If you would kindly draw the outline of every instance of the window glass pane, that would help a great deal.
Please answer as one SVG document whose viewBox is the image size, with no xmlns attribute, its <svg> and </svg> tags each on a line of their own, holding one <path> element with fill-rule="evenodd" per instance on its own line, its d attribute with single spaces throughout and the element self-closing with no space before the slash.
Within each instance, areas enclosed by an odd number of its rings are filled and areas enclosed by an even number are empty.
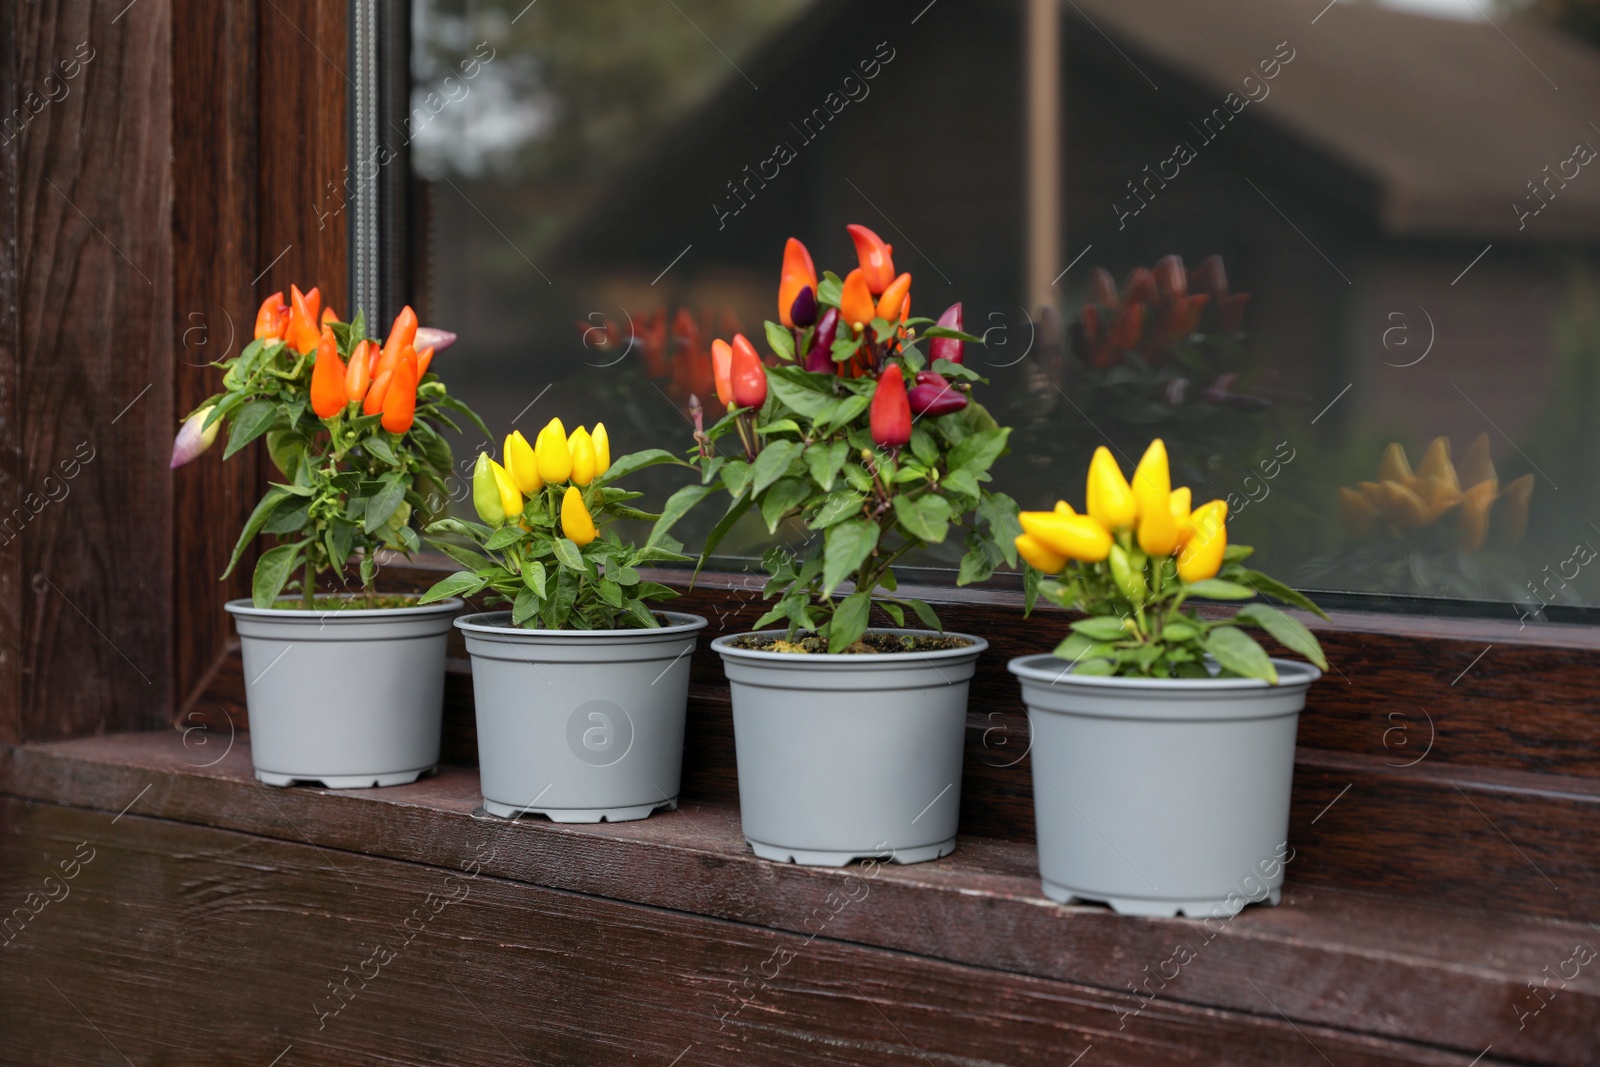
<svg viewBox="0 0 1600 1067">
<path fill-rule="evenodd" d="M 855 266 L 846 223 L 866 223 L 894 245 L 896 267 L 913 273 L 914 313 L 932 315 L 961 300 L 968 330 L 988 336 L 967 362 L 991 380 L 978 396 L 1016 434 L 995 481 L 1027 508 L 1081 500 L 1090 452 L 1107 443 L 1129 472 L 1151 436 L 1165 437 L 1179 481 L 1231 503 L 1230 539 L 1256 545 L 1262 567 L 1307 589 L 1475 602 L 1506 618 L 1559 606 L 1600 606 L 1597 410 L 1600 406 L 1600 185 L 1590 104 L 1600 97 L 1600 29 L 1581 4 L 1438 0 L 1310 4 L 1281 0 L 997 0 L 856 4 L 823 0 L 538 0 L 414 0 L 412 148 L 416 288 L 425 321 L 461 332 L 443 370 L 497 432 L 606 420 L 617 450 L 690 446 L 689 394 L 713 407 L 708 342 L 743 330 L 765 352 L 785 237 L 804 239 L 821 270 Z M 758 555 L 770 538 L 752 521 L 723 544 L 730 555 Z M 652 470 L 637 479 L 658 501 L 683 477 Z M 717 516 L 710 506 L 681 532 L 696 546 Z M 933 548 L 923 563 L 952 568 L 958 547 Z"/>
</svg>

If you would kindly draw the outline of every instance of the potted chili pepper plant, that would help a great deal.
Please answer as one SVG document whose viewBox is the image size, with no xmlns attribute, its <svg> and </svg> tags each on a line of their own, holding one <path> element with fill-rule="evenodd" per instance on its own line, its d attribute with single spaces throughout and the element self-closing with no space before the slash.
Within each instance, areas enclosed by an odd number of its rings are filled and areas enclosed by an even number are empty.
<svg viewBox="0 0 1600 1067">
<path fill-rule="evenodd" d="M 1145 915 L 1232 915 L 1249 901 L 1280 899 L 1298 718 L 1308 688 L 1328 665 L 1316 637 L 1294 617 L 1264 602 L 1248 604 L 1228 618 L 1204 618 L 1190 598 L 1231 601 L 1267 596 L 1322 615 L 1310 599 L 1243 563 L 1253 550 L 1227 542 L 1227 503 L 1218 499 L 1192 509 L 1189 488 L 1172 489 L 1165 446 L 1159 438 L 1148 447 L 1129 484 L 1106 447 L 1096 450 L 1088 474 L 1084 515 L 1062 500 L 1052 512 L 1023 512 L 1016 548 L 1028 565 L 1028 610 L 1038 596 L 1086 614 L 1052 653 L 1012 659 L 1029 713 L 1038 847 L 1044 894 L 1060 902 L 1081 899 L 1106 902 L 1119 913 Z M 1246 628 L 1257 627 L 1316 665 L 1269 657 Z"/>
<path fill-rule="evenodd" d="M 690 664 L 688 658 L 706 621 L 701 616 L 653 610 L 649 603 L 677 596 L 672 588 L 644 579 L 636 568 L 654 562 L 687 560 L 677 543 L 663 540 L 642 548 L 623 542 L 610 526 L 612 519 L 658 519 L 630 505 L 642 495 L 612 484 L 627 473 L 677 458 L 659 448 L 611 459 L 609 436 L 603 424 L 567 435 L 560 419 L 553 419 L 530 445 L 519 431 L 505 438 L 503 465 L 480 453 L 473 474 L 473 499 L 481 524 L 451 517 L 428 527 L 437 545 L 468 569 L 444 579 L 425 595 L 422 602 L 486 593 L 511 609 L 458 618 L 472 661 L 484 809 L 503 818 L 538 812 L 558 822 L 628 821 L 677 806 Z"/>
<path fill-rule="evenodd" d="M 414 780 L 438 763 L 446 641 L 459 600 L 422 606 L 416 597 L 381 595 L 376 588 L 379 549 L 409 552 L 421 547 L 412 521 L 440 507 L 453 460 L 439 427 L 457 428 L 447 410 L 477 419 L 430 370 L 433 355 L 455 340 L 448 332 L 421 328 L 410 306 L 398 315 L 383 345 L 367 338 L 362 313 L 347 324 L 321 305 L 319 291 L 291 288 L 291 302 L 275 292 L 259 308 L 253 339 L 238 355 L 223 362 L 223 390 L 186 418 L 174 446 L 172 467 L 191 462 L 229 426 L 224 460 L 261 439 L 279 473 L 247 521 L 223 577 L 232 572 L 254 537 L 273 534 L 279 543 L 261 553 L 253 573 L 251 598 L 226 603 L 239 631 L 246 678 L 252 755 L 258 780 L 280 786 L 308 780 L 333 789 L 400 784 Z M 342 582 L 342 592 L 317 593 L 318 578 L 331 574 Z M 357 585 L 346 575 L 346 564 L 358 553 Z"/>
<path fill-rule="evenodd" d="M 743 831 L 756 854 L 774 860 L 833 866 L 886 852 L 902 864 L 936 859 L 955 848 L 969 679 L 986 640 L 945 631 L 927 603 L 898 594 L 894 566 L 912 552 L 965 533 L 959 582 L 983 580 L 1002 559 L 1014 562 L 1013 537 L 1019 531 L 1014 500 L 986 489 L 990 466 L 1005 452 L 1007 434 L 970 395 L 978 376 L 965 367 L 960 303 L 935 320 L 909 317 L 911 275 L 894 271 L 891 248 L 864 226 L 850 226 L 860 264 L 843 279 L 827 272 L 819 282 L 807 248 L 792 237 L 785 250 L 778 302 L 780 322 L 766 322 L 766 339 L 780 362 L 767 367 L 744 336 L 712 345 L 717 397 L 728 413 L 698 436 L 693 458 L 703 477 L 669 499 L 655 537 L 701 499 L 720 488 L 731 502 L 705 545 L 702 561 L 740 517 L 754 510 L 773 534 L 782 523 L 805 532 L 809 542 L 797 552 L 774 548 L 764 559 L 771 608 L 757 623 L 758 631 L 715 639 L 731 684 Z M 924 627 L 907 629 L 908 611 Z"/>
</svg>

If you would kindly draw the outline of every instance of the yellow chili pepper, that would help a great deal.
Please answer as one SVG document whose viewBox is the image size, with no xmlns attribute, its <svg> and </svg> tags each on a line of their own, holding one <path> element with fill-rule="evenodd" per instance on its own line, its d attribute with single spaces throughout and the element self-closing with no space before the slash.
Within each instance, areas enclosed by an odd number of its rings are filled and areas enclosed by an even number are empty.
<svg viewBox="0 0 1600 1067">
<path fill-rule="evenodd" d="M 506 515 L 498 485 L 490 465 L 492 462 L 486 453 L 480 452 L 474 468 L 472 483 L 473 487 L 473 499 L 476 512 L 484 523 L 493 526 L 501 524 L 505 519 Z"/>
<path fill-rule="evenodd" d="M 571 457 L 564 428 L 559 418 L 553 418 L 541 432 L 535 445 L 538 474 L 548 485 L 567 481 L 571 474 Z"/>
<path fill-rule="evenodd" d="M 1132 490 L 1138 506 L 1138 520 L 1137 537 L 1140 548 L 1152 556 L 1165 556 L 1173 552 L 1178 543 L 1178 529 L 1170 508 L 1171 489 L 1168 459 L 1163 440 L 1158 438 L 1152 441 L 1133 474 Z"/>
<path fill-rule="evenodd" d="M 1088 510 L 1090 515 L 1108 530 L 1118 531 L 1132 527 L 1138 515 L 1138 504 L 1130 487 L 1108 449 L 1100 445 L 1092 458 L 1087 481 Z"/>
<path fill-rule="evenodd" d="M 1181 487 L 1173 490 L 1169 496 L 1169 511 L 1174 520 L 1177 533 L 1176 547 L 1181 548 L 1193 531 L 1190 525 L 1192 493 L 1189 487 Z"/>
<path fill-rule="evenodd" d="M 1068 559 L 1055 551 L 1033 536 L 1027 533 L 1015 536 L 1014 543 L 1020 556 L 1028 563 L 1044 573 L 1054 575 L 1064 570 Z"/>
<path fill-rule="evenodd" d="M 581 426 L 574 430 L 567 443 L 570 459 L 570 478 L 577 486 L 588 486 L 597 473 L 597 463 L 592 440 L 587 430 Z"/>
<path fill-rule="evenodd" d="M 1190 525 L 1192 531 L 1177 560 L 1178 576 L 1186 582 L 1194 582 L 1214 577 L 1220 569 L 1227 544 L 1226 531 L 1227 504 L 1221 500 L 1213 500 L 1192 511 Z"/>
<path fill-rule="evenodd" d="M 1067 501 L 1058 499 L 1055 505 L 1054 513 L 1062 515 L 1076 515 L 1077 513 Z"/>
<path fill-rule="evenodd" d="M 535 451 L 520 431 L 514 431 L 505 438 L 503 450 L 505 468 L 516 486 L 524 494 L 531 495 L 541 490 L 544 483 L 539 474 Z"/>
<path fill-rule="evenodd" d="M 489 462 L 506 519 L 511 520 L 520 516 L 524 508 L 523 498 L 511 476 L 504 467 L 491 459 Z"/>
<path fill-rule="evenodd" d="M 1070 559 L 1093 563 L 1105 560 L 1111 548 L 1112 538 L 1106 528 L 1090 516 L 1064 515 L 1054 512 L 1022 512 L 1019 518 L 1025 533 L 1054 553 Z"/>
<path fill-rule="evenodd" d="M 581 491 L 576 486 L 569 486 L 563 497 L 561 509 L 561 521 L 564 535 L 581 548 L 594 540 L 597 532 L 591 516 L 583 501 Z"/>
<path fill-rule="evenodd" d="M 595 456 L 596 476 L 603 475 L 609 468 L 611 464 L 609 437 L 603 423 L 597 422 L 591 435 Z"/>
</svg>

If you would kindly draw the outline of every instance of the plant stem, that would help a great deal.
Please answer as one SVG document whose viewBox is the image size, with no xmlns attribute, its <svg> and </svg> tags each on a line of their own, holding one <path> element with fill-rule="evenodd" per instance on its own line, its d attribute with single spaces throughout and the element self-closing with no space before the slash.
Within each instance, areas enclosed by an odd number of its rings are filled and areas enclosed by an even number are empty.
<svg viewBox="0 0 1600 1067">
<path fill-rule="evenodd" d="M 303 579 L 302 604 L 304 609 L 309 610 L 314 609 L 314 597 L 316 568 L 310 553 L 308 551 L 305 565 Z"/>
</svg>

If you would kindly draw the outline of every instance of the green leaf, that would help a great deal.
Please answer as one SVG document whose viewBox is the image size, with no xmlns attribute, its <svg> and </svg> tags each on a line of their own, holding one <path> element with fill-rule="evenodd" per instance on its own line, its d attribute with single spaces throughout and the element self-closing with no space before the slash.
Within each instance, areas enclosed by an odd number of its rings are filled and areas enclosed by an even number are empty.
<svg viewBox="0 0 1600 1067">
<path fill-rule="evenodd" d="M 914 427 L 911 436 L 910 445 L 913 455 L 925 465 L 931 467 L 935 465 L 939 458 L 939 452 L 938 447 L 931 434 L 920 427 Z"/>
<path fill-rule="evenodd" d="M 825 271 L 822 279 L 819 283 L 817 289 L 817 299 L 819 304 L 827 304 L 837 307 L 840 301 L 842 290 L 842 280 L 831 271 Z"/>
<path fill-rule="evenodd" d="M 854 489 L 860 492 L 865 493 L 871 490 L 873 485 L 872 476 L 861 466 L 852 462 L 844 464 L 841 468 L 841 472 L 846 481 Z"/>
<path fill-rule="evenodd" d="M 723 516 L 708 534 L 695 570 L 695 576 L 729 531 L 751 506 L 750 497 L 741 497 L 732 502 Z"/>
<path fill-rule="evenodd" d="M 476 571 L 492 565 L 491 561 L 479 553 L 467 547 L 450 542 L 431 538 L 429 542 L 463 566 L 471 570 Z"/>
<path fill-rule="evenodd" d="M 467 417 L 486 439 L 495 441 L 495 436 L 477 414 L 466 404 L 453 396 L 445 395 L 433 402 L 437 405 L 455 411 Z"/>
<path fill-rule="evenodd" d="M 617 457 L 603 474 L 597 476 L 592 484 L 598 486 L 603 486 L 638 470 L 665 463 L 681 463 L 677 456 L 663 449 L 648 449 Z"/>
<path fill-rule="evenodd" d="M 1244 607 L 1235 615 L 1235 621 L 1260 626 L 1286 648 L 1304 656 L 1321 669 L 1328 670 L 1328 664 L 1320 644 L 1314 634 L 1296 619 L 1277 608 L 1264 604 L 1252 604 Z"/>
<path fill-rule="evenodd" d="M 774 441 L 767 444 L 752 465 L 752 482 L 751 491 L 753 495 L 758 495 L 784 475 L 793 460 L 800 455 L 803 447 L 798 441 Z"/>
<path fill-rule="evenodd" d="M 403 500 L 406 489 L 406 479 L 403 474 L 396 472 L 387 475 L 381 480 L 382 486 L 377 493 L 369 499 L 363 521 L 364 532 L 370 534 L 385 524 Z"/>
<path fill-rule="evenodd" d="M 401 465 L 387 440 L 380 436 L 373 436 L 361 442 L 361 447 L 370 455 L 391 467 L 397 467 Z"/>
<path fill-rule="evenodd" d="M 521 626 L 526 620 L 538 614 L 542 604 L 542 599 L 532 589 L 524 588 L 518 592 L 513 602 L 512 615 L 512 624 Z"/>
<path fill-rule="evenodd" d="M 1251 556 L 1255 551 L 1253 547 L 1244 545 L 1230 544 L 1225 547 L 1223 559 L 1224 563 L 1235 563 Z"/>
<path fill-rule="evenodd" d="M 940 484 L 942 491 L 946 493 L 952 493 L 973 499 L 980 498 L 981 490 L 974 474 L 967 470 L 957 470 L 942 478 Z"/>
<path fill-rule="evenodd" d="M 839 653 L 859 639 L 867 628 L 870 605 L 870 597 L 868 591 L 858 591 L 844 598 L 840 603 L 829 624 L 829 642 L 828 649 L 830 653 Z"/>
<path fill-rule="evenodd" d="M 236 543 L 227 566 L 220 579 L 226 579 L 233 571 L 245 548 L 258 533 L 280 503 L 292 494 L 280 487 L 274 486 L 265 494 L 248 519 Z"/>
<path fill-rule="evenodd" d="M 844 490 L 836 490 L 826 498 L 806 525 L 813 530 L 825 529 L 858 514 L 862 503 L 865 498 L 862 494 Z"/>
<path fill-rule="evenodd" d="M 810 479 L 804 477 L 784 478 L 773 485 L 769 491 L 761 497 L 760 511 L 770 533 L 775 533 L 779 523 L 790 510 L 810 497 L 813 491 Z"/>
<path fill-rule="evenodd" d="M 330 562 L 337 568 L 342 569 L 350 557 L 356 528 L 350 524 L 342 522 L 332 522 L 326 531 L 325 540 Z"/>
<path fill-rule="evenodd" d="M 304 528 L 309 520 L 309 511 L 312 501 L 304 498 L 290 497 L 281 504 L 263 526 L 261 532 L 269 534 L 284 534 L 297 532 Z"/>
<path fill-rule="evenodd" d="M 791 432 L 798 433 L 802 432 L 800 425 L 792 419 L 785 418 L 756 428 L 755 433 L 761 436 L 767 436 L 780 433 Z"/>
<path fill-rule="evenodd" d="M 1161 632 L 1162 640 L 1169 644 L 1177 644 L 1192 640 L 1201 633 L 1200 629 L 1186 620 L 1179 619 L 1165 625 Z"/>
<path fill-rule="evenodd" d="M 943 633 L 942 622 L 932 608 L 924 601 L 912 598 L 905 601 L 913 610 L 919 619 L 925 626 Z"/>
<path fill-rule="evenodd" d="M 578 547 L 574 542 L 565 537 L 552 539 L 552 545 L 556 559 L 566 569 L 583 574 L 589 573 L 589 568 Z"/>
<path fill-rule="evenodd" d="M 419 601 L 419 604 L 427 604 L 455 596 L 469 596 L 475 594 L 487 585 L 489 580 L 487 576 L 466 572 L 459 572 L 443 579 L 428 590 Z"/>
<path fill-rule="evenodd" d="M 542 599 L 546 596 L 546 569 L 543 562 L 535 560 L 528 563 L 523 569 L 523 578 L 526 585 L 535 595 Z"/>
<path fill-rule="evenodd" d="M 809 419 L 815 419 L 818 414 L 833 404 L 832 392 L 820 392 L 813 388 L 793 382 L 780 374 L 769 374 L 768 378 L 769 386 L 774 396 L 787 408 Z"/>
<path fill-rule="evenodd" d="M 619 607 L 623 605 L 624 597 L 622 589 L 616 582 L 602 576 L 595 584 L 594 588 L 602 600 L 614 607 Z"/>
<path fill-rule="evenodd" d="M 270 608 L 298 564 L 304 541 L 277 546 L 263 553 L 258 560 L 252 579 L 252 597 L 256 608 Z"/>
<path fill-rule="evenodd" d="M 1129 636 L 1122 619 L 1114 616 L 1096 616 L 1075 621 L 1069 625 L 1071 629 L 1097 642 L 1111 642 L 1123 639 Z"/>
<path fill-rule="evenodd" d="M 894 497 L 894 508 L 898 522 L 911 535 L 929 544 L 941 543 L 947 534 L 951 510 L 949 502 L 937 495 L 926 495 L 914 498 L 902 495 Z"/>
<path fill-rule="evenodd" d="M 1109 656 L 1114 655 L 1115 651 L 1110 644 L 1094 640 L 1086 635 L 1074 632 L 1061 642 L 1052 653 L 1057 657 L 1070 661 L 1076 665 L 1075 670 L 1082 667 L 1086 661 L 1092 661 Z"/>
<path fill-rule="evenodd" d="M 878 601 L 877 606 L 890 616 L 896 627 L 904 628 L 905 624 L 904 610 L 898 604 L 886 601 Z"/>
<path fill-rule="evenodd" d="M 871 397 L 858 394 L 854 394 L 841 400 L 835 410 L 821 427 L 822 431 L 827 433 L 849 424 L 870 407 Z"/>
<path fill-rule="evenodd" d="M 668 499 L 646 542 L 646 548 L 657 545 L 664 540 L 673 526 L 693 509 L 695 505 L 715 491 L 717 487 L 695 484 L 690 484 L 679 489 Z"/>
<path fill-rule="evenodd" d="M 825 562 L 822 594 L 830 597 L 835 588 L 861 566 L 877 546 L 880 532 L 878 524 L 863 517 L 836 524 L 828 529 L 825 542 Z"/>
<path fill-rule="evenodd" d="M 1185 588 L 1190 595 L 1215 600 L 1233 600 L 1252 599 L 1257 593 L 1251 587 L 1220 579 L 1211 578 L 1185 584 Z"/>
<path fill-rule="evenodd" d="M 255 399 L 246 404 L 233 419 L 228 444 L 222 456 L 225 461 L 269 429 L 278 415 L 277 407 L 271 400 Z"/>
<path fill-rule="evenodd" d="M 975 474 L 986 472 L 1004 449 L 1010 432 L 1009 428 L 994 428 L 980 431 L 969 436 L 951 449 L 947 463 L 949 470 L 967 469 Z"/>
<path fill-rule="evenodd" d="M 764 324 L 766 338 L 770 348 L 780 358 L 787 361 L 791 361 L 795 358 L 794 341 L 793 336 L 788 329 L 779 323 L 767 320 Z"/>
<path fill-rule="evenodd" d="M 520 527 L 513 525 L 507 525 L 496 530 L 483 542 L 483 549 L 492 551 L 503 549 L 521 540 L 525 532 Z"/>
<path fill-rule="evenodd" d="M 1236 627 L 1226 625 L 1213 628 L 1202 639 L 1205 650 L 1213 656 L 1222 667 L 1236 675 L 1266 680 L 1274 684 L 1278 683 L 1277 673 L 1266 653 L 1257 642 L 1244 631 Z"/>
<path fill-rule="evenodd" d="M 978 516 L 988 524 L 991 543 L 997 546 L 1008 564 L 1014 567 L 1018 564 L 1015 548 L 1015 538 L 1022 533 L 1019 515 L 1019 507 L 1013 498 L 1003 493 L 982 494 L 977 509 Z"/>
<path fill-rule="evenodd" d="M 1303 594 L 1259 571 L 1243 569 L 1239 579 L 1260 593 L 1311 612 L 1324 619 L 1329 618 L 1324 611 Z"/>
<path fill-rule="evenodd" d="M 809 470 L 817 485 L 824 491 L 830 491 L 847 456 L 849 447 L 847 442 L 840 440 L 824 444 L 819 442 L 805 449 L 804 455 Z"/>
<path fill-rule="evenodd" d="M 541 612 L 541 616 L 548 629 L 561 629 L 567 621 L 576 598 L 580 575 L 568 570 L 562 570 L 558 574 L 554 587 Z"/>
</svg>

